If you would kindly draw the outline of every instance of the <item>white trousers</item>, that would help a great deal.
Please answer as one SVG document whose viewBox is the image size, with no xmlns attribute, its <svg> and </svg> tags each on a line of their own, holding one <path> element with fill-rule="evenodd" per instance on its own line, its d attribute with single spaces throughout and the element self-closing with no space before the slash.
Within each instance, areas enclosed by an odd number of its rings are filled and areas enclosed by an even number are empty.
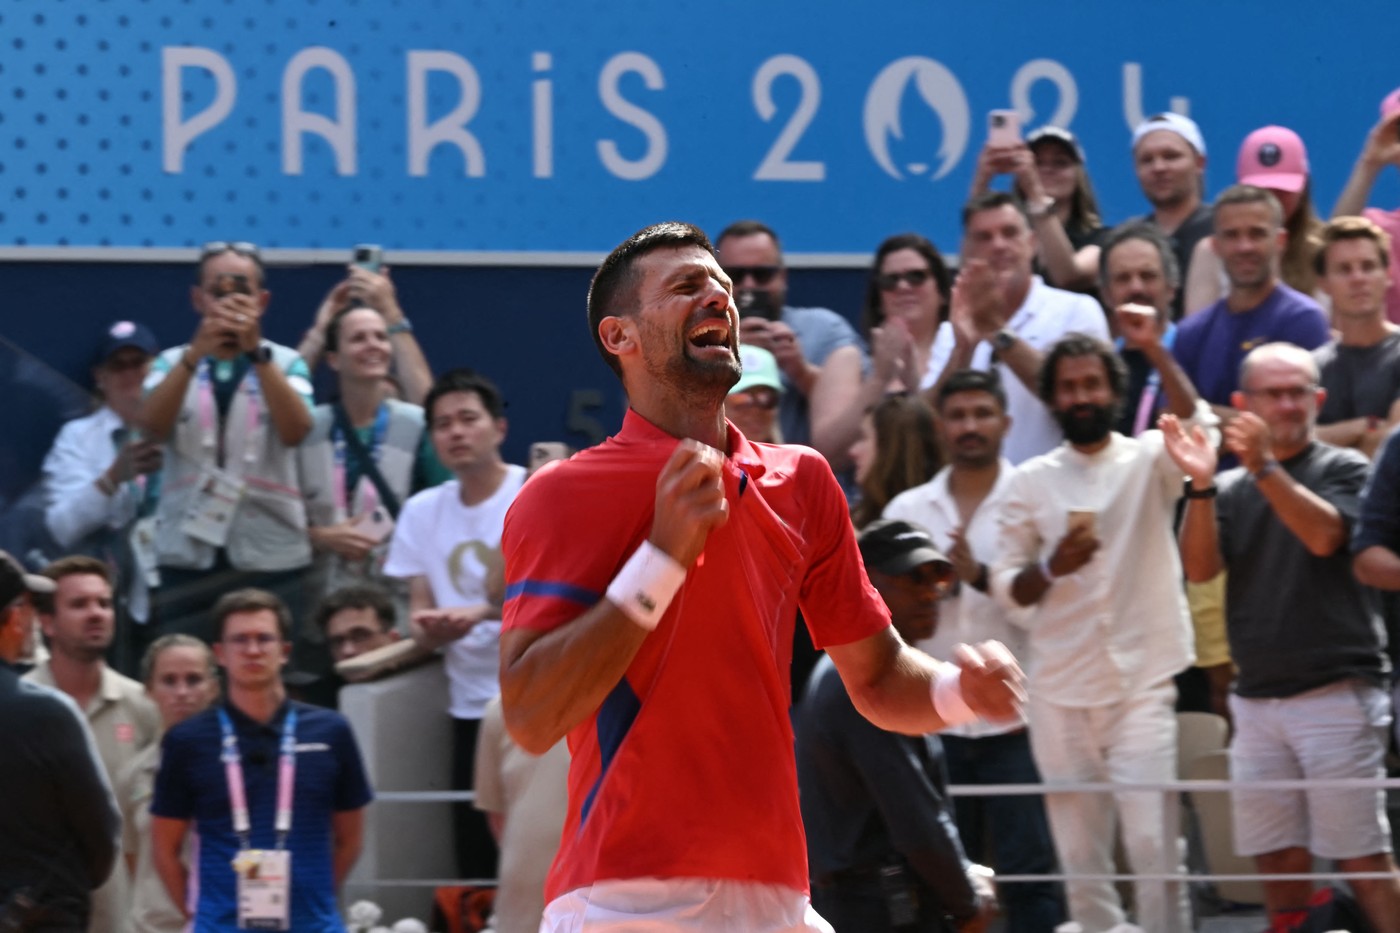
<svg viewBox="0 0 1400 933">
<path fill-rule="evenodd" d="M 1177 689 L 1169 678 L 1144 689 L 1117 704 L 1092 708 L 1069 708 L 1037 698 L 1032 689 L 1028 707 L 1032 750 L 1044 782 L 1048 785 L 1084 782 L 1152 783 L 1176 780 L 1177 728 L 1174 707 Z M 1182 871 L 1178 794 L 1158 791 L 1103 793 L 1046 793 L 1045 806 L 1062 869 L 1067 874 L 1113 875 L 1115 831 L 1121 824 L 1124 846 L 1132 871 L 1143 874 L 1163 874 Z M 1146 881 L 1135 883 L 1136 923 L 1152 933 L 1189 933 L 1192 924 L 1185 883 Z M 1088 933 L 1106 933 L 1127 919 L 1112 881 L 1070 881 L 1066 883 L 1070 916 Z"/>
</svg>

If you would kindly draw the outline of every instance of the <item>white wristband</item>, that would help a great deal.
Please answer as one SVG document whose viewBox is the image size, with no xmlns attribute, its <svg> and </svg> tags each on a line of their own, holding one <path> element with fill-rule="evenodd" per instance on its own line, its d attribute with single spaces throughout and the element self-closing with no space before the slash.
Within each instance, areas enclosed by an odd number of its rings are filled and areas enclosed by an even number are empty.
<svg viewBox="0 0 1400 933">
<path fill-rule="evenodd" d="M 1039 570 L 1046 583 L 1051 583 L 1057 578 L 1051 569 L 1049 558 L 1043 558 L 1039 565 Z"/>
<path fill-rule="evenodd" d="M 608 599 L 640 626 L 648 630 L 654 630 L 684 581 L 687 569 L 649 541 L 644 541 L 633 554 L 608 586 L 606 593 Z"/>
<path fill-rule="evenodd" d="M 962 725 L 979 720 L 980 716 L 968 706 L 961 691 L 960 680 L 961 669 L 955 665 L 945 662 L 939 662 L 937 674 L 931 689 L 932 700 L 935 710 L 944 723 L 944 728 Z"/>
</svg>

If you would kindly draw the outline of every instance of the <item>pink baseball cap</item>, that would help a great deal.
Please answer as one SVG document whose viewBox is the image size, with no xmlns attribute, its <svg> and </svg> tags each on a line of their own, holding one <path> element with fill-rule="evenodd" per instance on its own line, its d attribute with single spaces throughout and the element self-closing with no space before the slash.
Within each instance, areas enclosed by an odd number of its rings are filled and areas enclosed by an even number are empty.
<svg viewBox="0 0 1400 933">
<path fill-rule="evenodd" d="M 1385 97 L 1380 104 L 1380 111 L 1383 119 L 1389 118 L 1400 112 L 1400 88 L 1397 88 Z"/>
<path fill-rule="evenodd" d="M 1305 147 L 1300 137 L 1292 130 L 1279 126 L 1267 126 L 1251 132 L 1242 143 L 1237 159 L 1237 178 L 1239 183 L 1294 193 L 1302 191 L 1308 183 L 1309 165 Z"/>
</svg>

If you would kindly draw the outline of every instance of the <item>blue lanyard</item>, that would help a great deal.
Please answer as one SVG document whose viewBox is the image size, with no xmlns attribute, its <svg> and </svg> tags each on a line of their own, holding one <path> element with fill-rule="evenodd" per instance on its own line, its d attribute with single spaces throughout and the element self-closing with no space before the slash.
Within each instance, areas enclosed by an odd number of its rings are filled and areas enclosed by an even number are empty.
<svg viewBox="0 0 1400 933">
<path fill-rule="evenodd" d="M 221 705 L 217 710 L 223 735 L 221 756 L 228 784 L 234 833 L 239 837 L 241 849 L 250 849 L 250 823 L 241 755 L 232 722 L 225 708 Z M 290 831 L 295 773 L 295 729 L 297 714 L 294 708 L 289 707 L 285 718 L 280 746 L 277 795 L 274 828 L 277 834 L 276 848 L 284 848 L 287 835 Z"/>
<path fill-rule="evenodd" d="M 337 425 L 332 428 L 332 436 L 335 471 L 340 489 L 338 494 L 343 498 L 342 508 L 346 506 L 354 491 L 349 488 L 349 472 L 347 467 L 346 442 L 341 428 Z M 387 434 L 389 412 L 387 404 L 381 402 L 376 414 L 368 449 L 377 464 L 384 440 Z"/>
</svg>

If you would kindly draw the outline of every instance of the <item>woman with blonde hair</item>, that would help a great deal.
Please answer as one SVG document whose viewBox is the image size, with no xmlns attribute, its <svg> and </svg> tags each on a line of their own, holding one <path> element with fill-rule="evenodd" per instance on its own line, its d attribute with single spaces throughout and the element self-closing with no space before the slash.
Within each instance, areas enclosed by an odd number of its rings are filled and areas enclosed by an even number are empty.
<svg viewBox="0 0 1400 933">
<path fill-rule="evenodd" d="M 132 900 L 123 933 L 179 933 L 187 927 L 186 913 L 172 902 L 151 861 L 150 806 L 155 776 L 160 764 L 160 742 L 148 747 L 129 763 L 117 777 L 115 791 L 123 817 L 123 844 L 127 870 L 132 873 Z M 142 663 L 142 674 L 148 696 L 160 711 L 163 732 L 207 708 L 220 696 L 215 661 L 209 646 L 197 638 L 182 634 L 169 634 L 156 639 L 147 650 Z"/>
</svg>

